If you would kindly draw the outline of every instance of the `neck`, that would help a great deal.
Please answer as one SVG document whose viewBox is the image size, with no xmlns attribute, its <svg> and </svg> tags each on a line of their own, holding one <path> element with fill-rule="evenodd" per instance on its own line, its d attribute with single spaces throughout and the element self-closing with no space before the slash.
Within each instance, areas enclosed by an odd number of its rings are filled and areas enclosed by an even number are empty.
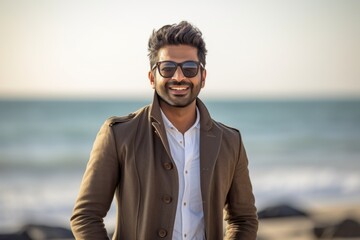
<svg viewBox="0 0 360 240">
<path fill-rule="evenodd" d="M 196 99 L 194 102 L 185 107 L 174 107 L 167 104 L 161 101 L 160 106 L 163 112 L 169 120 L 177 129 L 179 131 L 183 134 L 195 123 L 196 119 Z"/>
</svg>

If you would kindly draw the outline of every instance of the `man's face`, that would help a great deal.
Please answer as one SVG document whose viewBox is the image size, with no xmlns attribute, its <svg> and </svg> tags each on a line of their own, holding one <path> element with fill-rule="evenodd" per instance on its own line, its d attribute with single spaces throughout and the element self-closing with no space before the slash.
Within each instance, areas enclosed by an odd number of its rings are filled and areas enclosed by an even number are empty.
<svg viewBox="0 0 360 240">
<path fill-rule="evenodd" d="M 179 65 L 176 71 L 172 77 L 165 78 L 161 76 L 157 68 L 149 72 L 150 83 L 160 98 L 160 104 L 166 104 L 175 107 L 185 107 L 193 103 L 203 87 L 204 87 L 206 75 L 206 71 L 204 68 L 201 72 L 200 67 L 196 76 L 189 78 L 184 76 L 184 75 Z M 186 45 L 169 45 L 160 49 L 158 55 L 159 62 L 164 61 L 172 61 L 177 63 L 181 63 L 187 61 L 199 61 L 197 54 L 197 48 Z"/>
</svg>

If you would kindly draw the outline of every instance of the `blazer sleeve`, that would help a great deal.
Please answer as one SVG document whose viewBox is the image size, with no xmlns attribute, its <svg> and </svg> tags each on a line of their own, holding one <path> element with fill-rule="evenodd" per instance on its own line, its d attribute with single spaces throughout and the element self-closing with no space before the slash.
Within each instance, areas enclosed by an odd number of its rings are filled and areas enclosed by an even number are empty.
<svg viewBox="0 0 360 240">
<path fill-rule="evenodd" d="M 95 140 L 80 188 L 71 219 L 71 228 L 76 239 L 108 239 L 108 235 L 104 225 L 103 220 L 109 210 L 119 178 L 119 165 L 114 135 L 111 125 L 106 121 L 101 128 Z"/>
<path fill-rule="evenodd" d="M 225 207 L 225 219 L 227 222 L 227 226 L 224 240 L 225 239 L 229 239 L 256 240 L 258 226 L 257 211 L 255 204 L 255 199 L 252 191 L 252 187 L 249 175 L 248 164 L 248 160 L 244 146 L 240 137 L 238 160 L 236 165 L 232 183 L 227 197 L 227 201 Z"/>
</svg>

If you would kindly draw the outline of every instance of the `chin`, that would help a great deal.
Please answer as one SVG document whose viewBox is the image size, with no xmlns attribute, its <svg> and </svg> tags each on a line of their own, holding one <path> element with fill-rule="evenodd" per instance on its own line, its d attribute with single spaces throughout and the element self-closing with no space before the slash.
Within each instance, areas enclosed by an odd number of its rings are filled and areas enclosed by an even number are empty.
<svg viewBox="0 0 360 240">
<path fill-rule="evenodd" d="M 183 108 L 187 107 L 193 103 L 196 99 L 197 96 L 182 95 L 176 96 L 170 96 L 166 94 L 165 95 L 163 94 L 161 95 L 157 92 L 156 92 L 158 96 L 160 102 L 164 103 L 169 106 L 177 108 Z"/>
<path fill-rule="evenodd" d="M 181 108 L 187 107 L 188 106 L 192 104 L 194 100 L 177 101 L 176 100 L 168 99 L 164 99 L 160 97 L 160 101 L 172 107 Z"/>
</svg>

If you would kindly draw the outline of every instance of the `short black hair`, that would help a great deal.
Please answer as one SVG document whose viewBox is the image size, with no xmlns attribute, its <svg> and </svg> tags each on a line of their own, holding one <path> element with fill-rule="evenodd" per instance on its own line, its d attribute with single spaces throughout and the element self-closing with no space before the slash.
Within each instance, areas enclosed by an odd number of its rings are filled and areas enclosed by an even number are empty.
<svg viewBox="0 0 360 240">
<path fill-rule="evenodd" d="M 178 24 L 166 25 L 157 30 L 154 30 L 149 39 L 148 46 L 148 54 L 150 62 L 150 69 L 158 60 L 158 50 L 167 45 L 181 45 L 179 44 L 189 45 L 197 48 L 199 61 L 205 66 L 206 64 L 206 55 L 207 51 L 206 49 L 204 40 L 203 40 L 201 31 L 190 23 L 186 21 L 182 21 Z"/>
</svg>

